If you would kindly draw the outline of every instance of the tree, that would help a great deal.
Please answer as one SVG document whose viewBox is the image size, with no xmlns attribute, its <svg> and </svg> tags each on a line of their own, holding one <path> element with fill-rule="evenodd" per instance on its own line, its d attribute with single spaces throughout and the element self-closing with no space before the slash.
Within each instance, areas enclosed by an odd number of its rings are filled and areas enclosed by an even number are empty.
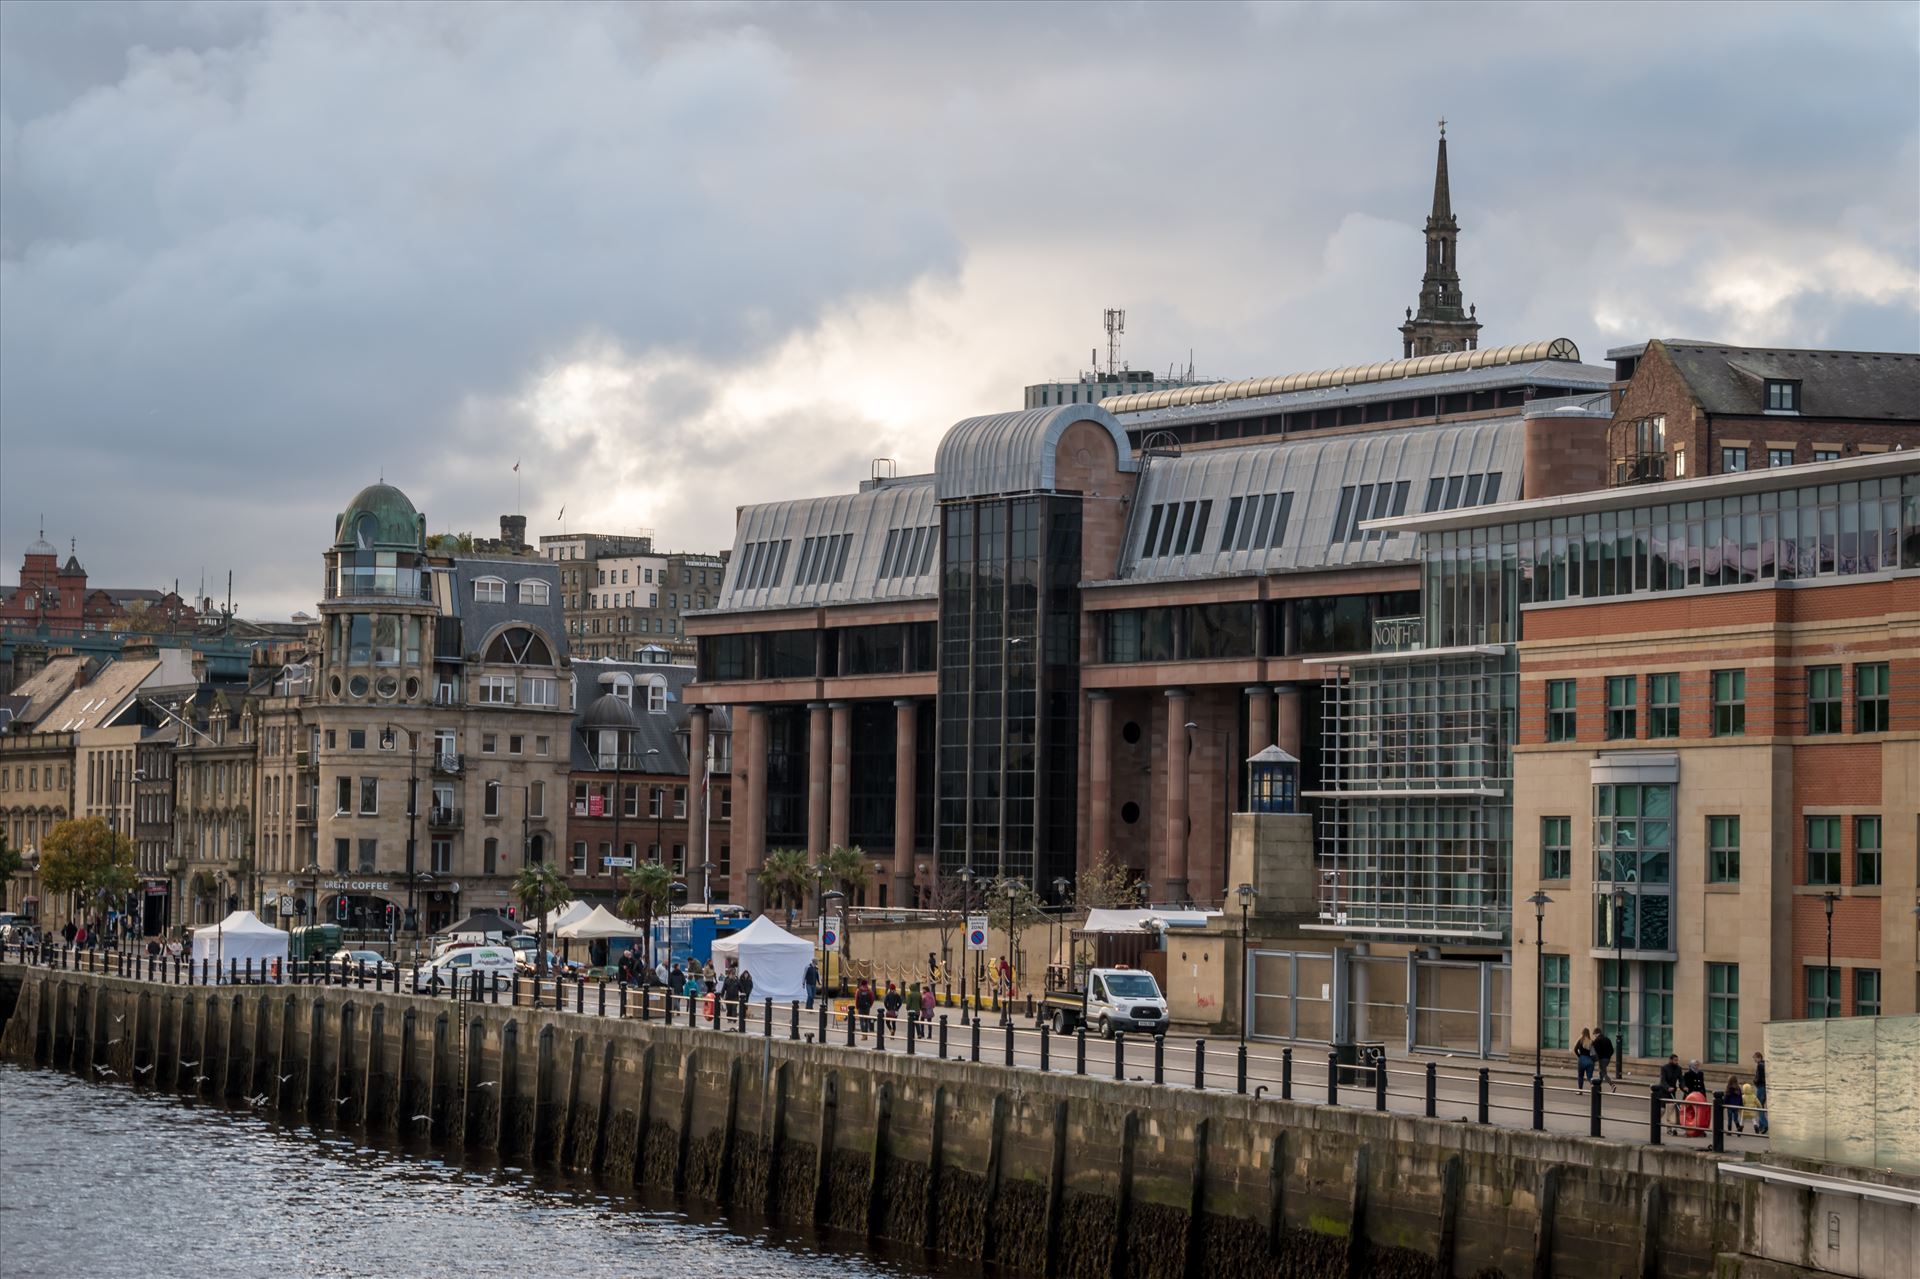
<svg viewBox="0 0 1920 1279">
<path fill-rule="evenodd" d="M 769 853 L 758 877 L 770 905 L 778 907 L 784 900 L 786 907 L 788 929 L 792 928 L 796 906 L 804 909 L 808 892 L 815 881 L 814 871 L 803 849 L 778 849 Z"/>
<path fill-rule="evenodd" d="M 643 861 L 627 872 L 627 892 L 617 904 L 621 914 L 629 918 L 637 914 L 645 914 L 648 960 L 652 963 L 652 922 L 656 908 L 669 902 L 673 882 L 671 871 L 661 862 Z"/>
<path fill-rule="evenodd" d="M 20 852 L 11 846 L 4 831 L 0 829 L 0 908 L 4 908 L 8 903 L 12 878 L 23 868 L 24 862 Z"/>
<path fill-rule="evenodd" d="M 1135 869 L 1114 862 L 1108 852 L 1100 852 L 1087 870 L 1077 875 L 1072 902 L 1079 908 L 1133 908 L 1143 904 L 1140 880 Z"/>
<path fill-rule="evenodd" d="M 514 880 L 514 894 L 526 916 L 536 921 L 536 974 L 544 976 L 547 968 L 546 917 L 570 899 L 571 891 L 553 862 L 541 861 L 523 867 Z"/>
<path fill-rule="evenodd" d="M 827 879 L 837 885 L 844 894 L 843 903 L 846 909 L 841 928 L 841 953 L 843 978 L 850 955 L 850 940 L 852 907 L 856 894 L 863 892 L 874 884 L 874 870 L 863 850 L 856 846 L 848 847 L 835 845 L 822 860 L 821 869 Z"/>
<path fill-rule="evenodd" d="M 1020 929 L 1045 920 L 1044 902 L 1027 882 L 1018 878 L 1000 878 L 983 884 L 984 902 L 990 927 L 1006 931 L 1009 937 L 1009 951 L 1015 956 L 1021 954 L 1018 939 Z"/>
<path fill-rule="evenodd" d="M 929 889 L 927 897 L 928 909 L 933 910 L 939 938 L 939 965 L 944 973 L 952 962 L 952 935 L 963 923 L 962 917 L 970 895 L 964 881 L 953 875 L 937 876 Z"/>
<path fill-rule="evenodd" d="M 67 819 L 55 824 L 43 840 L 40 863 L 41 882 L 47 893 L 69 893 L 78 906 L 122 905 L 137 881 L 134 846 L 130 840 L 109 828 L 104 818 Z"/>
</svg>

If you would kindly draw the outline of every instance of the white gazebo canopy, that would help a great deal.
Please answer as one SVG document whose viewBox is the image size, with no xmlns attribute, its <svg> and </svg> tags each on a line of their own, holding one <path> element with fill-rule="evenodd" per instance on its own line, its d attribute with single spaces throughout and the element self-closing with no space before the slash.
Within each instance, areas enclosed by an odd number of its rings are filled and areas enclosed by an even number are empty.
<svg viewBox="0 0 1920 1279">
<path fill-rule="evenodd" d="M 763 914 L 745 928 L 713 943 L 712 950 L 717 960 L 735 959 L 742 971 L 752 974 L 754 1001 L 770 998 L 779 1003 L 803 1000 L 805 996 L 805 973 L 814 953 L 813 942 L 788 932 Z"/>
<path fill-rule="evenodd" d="M 289 954 L 289 934 L 262 921 L 250 911 L 239 909 L 215 924 L 199 926 L 193 936 L 193 957 L 195 964 L 205 960 L 211 968 L 224 976 L 233 964 L 244 970 L 251 960 L 257 970 L 277 960 L 284 964 Z"/>
<path fill-rule="evenodd" d="M 585 919 L 592 913 L 592 908 L 585 901 L 573 900 L 549 912 L 545 920 L 545 927 L 548 932 L 557 935 L 562 928 Z"/>
<path fill-rule="evenodd" d="M 620 919 L 602 906 L 597 905 L 583 917 L 560 928 L 557 934 L 562 938 L 572 940 L 635 938 L 643 936 L 643 930 Z"/>
</svg>

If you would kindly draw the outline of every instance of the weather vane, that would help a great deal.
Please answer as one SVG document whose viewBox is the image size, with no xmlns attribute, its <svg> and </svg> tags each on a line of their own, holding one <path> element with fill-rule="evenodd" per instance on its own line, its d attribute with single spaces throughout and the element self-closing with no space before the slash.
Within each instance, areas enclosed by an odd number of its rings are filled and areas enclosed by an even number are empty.
<svg viewBox="0 0 1920 1279">
<path fill-rule="evenodd" d="M 1447 121 L 1443 116 L 1438 120 L 1440 136 L 1444 139 Z"/>
</svg>

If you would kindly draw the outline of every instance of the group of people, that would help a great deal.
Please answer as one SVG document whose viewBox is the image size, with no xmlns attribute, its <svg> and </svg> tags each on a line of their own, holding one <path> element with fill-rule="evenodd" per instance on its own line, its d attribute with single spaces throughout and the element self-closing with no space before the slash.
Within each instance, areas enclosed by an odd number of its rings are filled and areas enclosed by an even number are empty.
<svg viewBox="0 0 1920 1279">
<path fill-rule="evenodd" d="M 1671 1054 L 1661 1069 L 1656 1091 L 1664 1105 L 1671 1107 L 1670 1133 L 1701 1136 L 1713 1100 L 1722 1102 L 1728 1123 L 1735 1132 L 1745 1132 L 1750 1117 L 1756 1135 L 1768 1132 L 1766 1105 L 1766 1067 L 1763 1053 L 1754 1052 L 1752 1076 L 1744 1080 L 1735 1072 L 1730 1074 L 1723 1088 L 1710 1095 L 1708 1081 L 1698 1058 L 1683 1067 L 1677 1054 Z M 1596 1090 L 1604 1085 L 1617 1092 L 1621 1075 L 1619 1051 L 1604 1027 L 1597 1032 L 1583 1028 L 1575 1047 L 1578 1089 L 1584 1091 L 1590 1081 Z"/>
<path fill-rule="evenodd" d="M 884 1017 L 887 1031 L 897 1033 L 899 1019 L 903 1009 L 918 1014 L 919 1022 L 918 1030 L 923 1037 L 931 1034 L 936 1001 L 932 986 L 916 981 L 906 988 L 888 979 L 883 992 L 868 979 L 861 979 L 854 994 L 854 1009 L 858 1019 L 858 1028 L 863 1034 L 875 1030 L 875 1017 Z"/>
</svg>

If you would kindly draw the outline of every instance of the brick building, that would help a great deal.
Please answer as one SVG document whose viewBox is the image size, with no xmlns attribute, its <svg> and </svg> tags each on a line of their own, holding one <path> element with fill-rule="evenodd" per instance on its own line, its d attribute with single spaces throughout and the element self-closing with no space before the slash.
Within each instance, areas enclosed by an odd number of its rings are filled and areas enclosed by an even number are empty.
<svg viewBox="0 0 1920 1279">
<path fill-rule="evenodd" d="M 139 588 L 105 588 L 89 585 L 88 575 L 72 548 L 64 564 L 43 533 L 26 550 L 16 585 L 0 589 L 0 630 L 76 636 L 134 628 L 147 631 L 193 631 L 200 614 L 176 592 Z"/>
<path fill-rule="evenodd" d="M 559 565 L 562 603 L 572 647 L 582 657 L 649 663 L 685 662 L 692 658 L 694 647 L 683 622 L 687 614 L 708 608 L 717 600 L 725 569 L 725 555 L 655 551 L 651 534 L 619 535 L 584 533 L 542 537 L 541 553 Z"/>
</svg>

